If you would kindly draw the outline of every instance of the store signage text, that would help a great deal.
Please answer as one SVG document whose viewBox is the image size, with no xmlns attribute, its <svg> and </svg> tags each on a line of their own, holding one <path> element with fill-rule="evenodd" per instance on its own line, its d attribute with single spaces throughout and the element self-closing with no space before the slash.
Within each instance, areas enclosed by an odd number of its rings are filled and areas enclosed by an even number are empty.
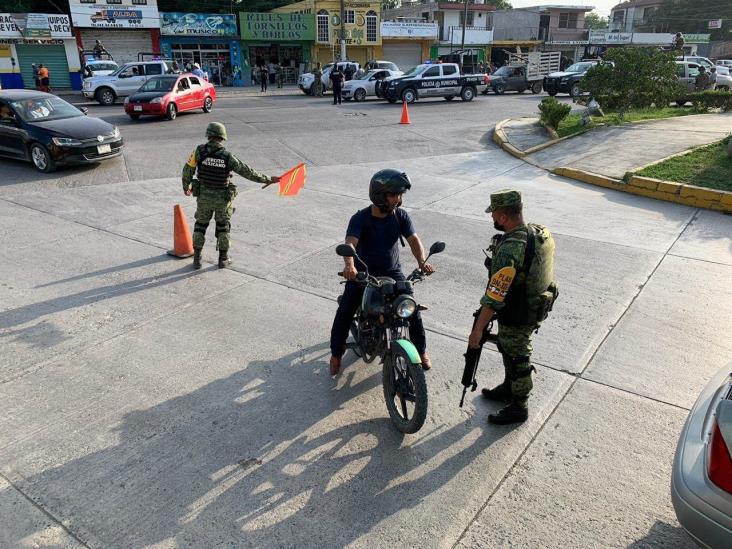
<svg viewBox="0 0 732 549">
<path fill-rule="evenodd" d="M 242 39 L 255 40 L 272 40 L 276 41 L 299 40 L 314 40 L 315 36 L 314 16 L 310 14 L 278 13 L 253 13 L 241 12 L 240 17 L 241 34 Z"/>
<path fill-rule="evenodd" d="M 161 34 L 166 35 L 223 36 L 237 36 L 237 28 L 235 15 L 229 14 L 191 13 L 168 12 L 160 13 L 161 27 Z"/>
<path fill-rule="evenodd" d="M 0 37 L 50 37 L 57 38 L 72 37 L 70 18 L 66 15 L 44 14 L 16 14 L 0 13 Z"/>
</svg>

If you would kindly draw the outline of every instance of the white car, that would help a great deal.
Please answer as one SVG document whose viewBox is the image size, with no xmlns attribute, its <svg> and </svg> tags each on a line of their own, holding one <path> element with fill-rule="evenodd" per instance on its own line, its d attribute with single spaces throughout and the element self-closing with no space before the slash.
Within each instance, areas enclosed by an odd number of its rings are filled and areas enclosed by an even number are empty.
<svg viewBox="0 0 732 549">
<path fill-rule="evenodd" d="M 716 84 L 715 89 L 725 91 L 732 91 L 732 77 L 730 74 L 730 68 L 725 66 L 717 65 L 716 70 L 717 77 L 716 78 Z"/>
<path fill-rule="evenodd" d="M 375 96 L 375 87 L 378 82 L 403 75 L 403 71 L 398 70 L 380 69 L 375 69 L 369 71 L 359 78 L 345 82 L 342 92 L 342 96 L 344 100 L 364 101 L 368 96 Z"/>
<path fill-rule="evenodd" d="M 298 78 L 298 86 L 305 94 L 310 95 L 313 82 L 315 78 L 312 72 L 304 73 Z M 322 69 L 322 75 L 321 80 L 324 91 L 331 89 L 330 73 L 335 63 L 327 63 Z M 360 69 L 360 65 L 355 62 L 346 61 L 344 62 L 338 62 L 338 66 L 342 71 L 349 65 L 353 68 L 354 74 Z"/>
<path fill-rule="evenodd" d="M 715 66 L 708 58 L 699 56 L 685 56 L 681 57 L 677 57 L 675 61 L 680 61 L 694 63 L 698 65 L 704 66 L 707 71 L 708 71 Z"/>
<path fill-rule="evenodd" d="M 148 61 L 127 63 L 107 76 L 94 76 L 83 81 L 82 94 L 88 99 L 94 99 L 102 105 L 107 106 L 112 105 L 118 97 L 126 97 L 135 92 L 150 78 L 172 72 L 164 60 Z"/>
</svg>

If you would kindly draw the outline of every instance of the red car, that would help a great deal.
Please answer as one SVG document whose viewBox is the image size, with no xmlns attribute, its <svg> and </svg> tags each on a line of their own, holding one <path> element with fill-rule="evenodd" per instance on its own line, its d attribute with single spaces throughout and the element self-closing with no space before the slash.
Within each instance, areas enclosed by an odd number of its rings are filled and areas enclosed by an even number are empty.
<svg viewBox="0 0 732 549">
<path fill-rule="evenodd" d="M 207 113 L 211 111 L 216 100 L 216 94 L 214 86 L 208 82 L 192 74 L 184 74 L 182 75 L 162 75 L 151 78 L 132 95 L 125 99 L 124 106 L 126 113 L 135 121 L 142 115 L 164 116 L 169 120 L 174 120 L 179 112 L 201 109 Z"/>
</svg>

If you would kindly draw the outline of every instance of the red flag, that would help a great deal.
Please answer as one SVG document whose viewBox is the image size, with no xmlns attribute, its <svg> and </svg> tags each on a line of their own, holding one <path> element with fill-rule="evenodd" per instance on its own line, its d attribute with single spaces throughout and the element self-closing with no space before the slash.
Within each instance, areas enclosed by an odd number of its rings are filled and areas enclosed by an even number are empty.
<svg viewBox="0 0 732 549">
<path fill-rule="evenodd" d="M 284 174 L 280 177 L 279 186 L 279 196 L 293 196 L 297 195 L 300 189 L 304 186 L 307 174 L 305 164 L 301 163 Z"/>
</svg>

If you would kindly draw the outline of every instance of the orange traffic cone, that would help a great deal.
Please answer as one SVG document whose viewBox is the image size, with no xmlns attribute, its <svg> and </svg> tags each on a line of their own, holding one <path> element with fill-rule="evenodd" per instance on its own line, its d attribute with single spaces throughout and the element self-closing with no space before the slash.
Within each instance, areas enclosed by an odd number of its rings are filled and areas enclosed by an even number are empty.
<svg viewBox="0 0 732 549">
<path fill-rule="evenodd" d="M 177 203 L 174 207 L 174 249 L 167 252 L 170 255 L 179 258 L 186 258 L 193 255 L 193 246 L 191 233 L 181 206 Z"/>
<path fill-rule="evenodd" d="M 401 117 L 400 124 L 411 124 L 411 123 L 408 110 L 407 103 L 405 100 L 403 103 L 403 108 Z"/>
</svg>

